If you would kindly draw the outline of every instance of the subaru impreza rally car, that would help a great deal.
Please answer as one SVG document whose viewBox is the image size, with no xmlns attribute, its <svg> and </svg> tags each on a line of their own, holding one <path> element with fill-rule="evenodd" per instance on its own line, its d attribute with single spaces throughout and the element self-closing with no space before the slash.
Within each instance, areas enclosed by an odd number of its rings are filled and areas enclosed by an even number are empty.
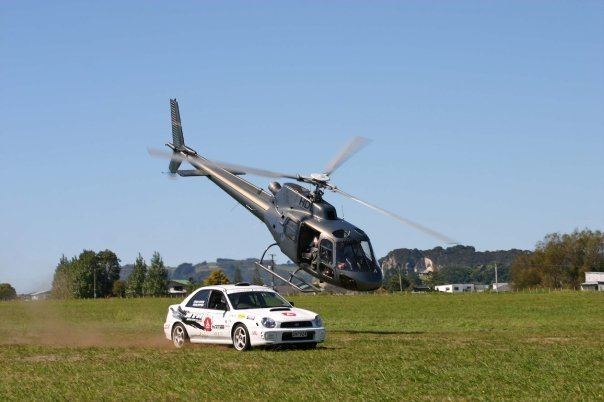
<svg viewBox="0 0 604 402">
<path fill-rule="evenodd" d="M 285 344 L 296 344 L 311 348 L 324 341 L 326 333 L 321 317 L 313 312 L 295 307 L 271 288 L 240 283 L 235 285 L 222 285 L 202 287 L 193 292 L 181 303 L 169 306 L 164 329 L 166 338 L 172 341 L 177 348 L 182 348 L 187 342 L 196 343 L 231 344 L 238 350 L 242 351 L 255 346 Z"/>
</svg>

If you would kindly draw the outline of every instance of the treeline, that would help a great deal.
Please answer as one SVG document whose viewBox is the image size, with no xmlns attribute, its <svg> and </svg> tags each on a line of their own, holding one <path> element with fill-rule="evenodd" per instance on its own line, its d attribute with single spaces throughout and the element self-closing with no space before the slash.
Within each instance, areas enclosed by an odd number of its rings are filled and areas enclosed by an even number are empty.
<svg viewBox="0 0 604 402">
<path fill-rule="evenodd" d="M 159 253 L 154 253 L 149 267 L 140 253 L 136 261 L 134 270 L 127 281 L 120 280 L 120 260 L 114 252 L 107 250 L 96 252 L 85 249 L 82 253 L 69 259 L 62 256 L 55 270 L 52 286 L 52 297 L 57 299 L 105 297 L 113 296 L 120 297 L 128 296 L 133 297 L 148 295 L 153 296 L 163 295 L 167 293 L 168 272 Z"/>
<path fill-rule="evenodd" d="M 126 283 L 125 290 L 125 295 L 129 297 L 152 296 L 159 296 L 167 294 L 167 290 L 168 272 L 164 264 L 163 260 L 158 252 L 154 252 L 149 267 L 140 253 L 135 262 L 133 270 Z"/>
<path fill-rule="evenodd" d="M 119 280 L 120 270 L 120 261 L 116 254 L 108 249 L 97 253 L 91 250 L 84 250 L 80 254 L 69 259 L 63 255 L 60 260 L 55 270 L 52 286 L 52 297 L 60 299 L 79 298 L 105 297 L 112 294 L 114 285 Z"/>
<path fill-rule="evenodd" d="M 593 231 L 585 229 L 581 231 L 577 230 L 570 234 L 551 233 L 538 243 L 534 252 L 519 256 L 513 262 L 510 274 L 511 281 L 515 289 L 536 288 L 540 287 L 558 289 L 577 289 L 584 280 L 584 273 L 588 271 L 604 271 L 604 234 L 600 231 Z"/>
</svg>

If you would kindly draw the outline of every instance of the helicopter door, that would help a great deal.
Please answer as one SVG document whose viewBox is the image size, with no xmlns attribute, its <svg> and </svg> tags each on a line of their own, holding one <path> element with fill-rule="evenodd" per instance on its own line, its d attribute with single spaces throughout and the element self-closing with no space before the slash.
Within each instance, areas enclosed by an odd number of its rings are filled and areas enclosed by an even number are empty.
<svg viewBox="0 0 604 402">
<path fill-rule="evenodd" d="M 334 250 L 334 246 L 332 241 L 328 239 L 322 239 L 320 243 L 319 254 L 320 265 L 319 266 L 320 272 L 324 275 L 332 279 L 334 275 L 333 266 Z"/>
<path fill-rule="evenodd" d="M 300 223 L 288 217 L 284 222 L 283 227 L 284 234 L 279 242 L 280 248 L 285 254 L 291 258 L 296 255 L 298 235 L 299 224 Z"/>
<path fill-rule="evenodd" d="M 314 239 L 318 239 L 320 237 L 320 233 L 309 226 L 303 223 L 300 228 L 299 234 L 298 245 L 298 256 L 301 262 L 308 264 L 311 264 L 313 261 L 312 251 Z"/>
</svg>

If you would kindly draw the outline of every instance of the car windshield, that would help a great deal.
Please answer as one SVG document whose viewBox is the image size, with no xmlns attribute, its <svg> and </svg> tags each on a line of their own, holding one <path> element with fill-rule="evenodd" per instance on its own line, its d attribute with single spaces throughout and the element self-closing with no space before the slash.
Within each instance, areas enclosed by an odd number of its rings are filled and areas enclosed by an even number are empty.
<svg viewBox="0 0 604 402">
<path fill-rule="evenodd" d="M 282 307 L 292 307 L 288 302 L 275 292 L 263 291 L 252 291 L 250 292 L 240 292 L 228 294 L 228 297 L 234 309 L 238 310 L 245 309 L 267 308 Z"/>
<path fill-rule="evenodd" d="M 337 254 L 336 252 L 337 260 L 336 267 L 339 269 L 355 271 L 368 272 L 373 271 L 375 267 L 374 257 L 372 253 L 370 245 L 368 241 L 346 241 L 342 242 L 338 242 L 337 247 Z"/>
</svg>

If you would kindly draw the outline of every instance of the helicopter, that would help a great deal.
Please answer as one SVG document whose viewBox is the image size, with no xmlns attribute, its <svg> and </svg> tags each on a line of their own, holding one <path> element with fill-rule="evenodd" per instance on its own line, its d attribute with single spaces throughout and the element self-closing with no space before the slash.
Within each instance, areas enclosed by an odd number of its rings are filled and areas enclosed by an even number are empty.
<svg viewBox="0 0 604 402">
<path fill-rule="evenodd" d="M 362 137 L 354 137 L 326 166 L 322 173 L 313 173 L 309 175 L 291 174 L 207 159 L 185 144 L 177 99 L 170 99 L 172 132 L 172 143 L 165 144 L 172 152 L 148 148 L 150 155 L 169 159 L 169 172 L 170 176 L 193 177 L 206 177 L 229 195 L 265 224 L 275 241 L 265 249 L 261 259 L 256 265 L 301 291 L 314 291 L 319 290 L 296 274 L 301 270 L 326 283 L 353 291 L 370 291 L 378 289 L 382 284 L 383 274 L 368 236 L 364 231 L 338 216 L 335 207 L 324 199 L 324 191 L 330 191 L 352 200 L 447 243 L 457 243 L 447 236 L 367 202 L 340 189 L 330 181 L 331 175 L 352 156 L 368 144 L 369 140 Z M 263 263 L 266 251 L 275 245 L 298 267 L 287 279 Z M 282 184 L 277 181 L 270 181 L 267 191 L 239 177 L 246 174 L 277 179 L 288 179 L 295 181 Z M 188 162 L 194 169 L 180 169 L 181 162 Z M 311 189 L 304 187 L 298 183 L 310 185 Z"/>
</svg>

